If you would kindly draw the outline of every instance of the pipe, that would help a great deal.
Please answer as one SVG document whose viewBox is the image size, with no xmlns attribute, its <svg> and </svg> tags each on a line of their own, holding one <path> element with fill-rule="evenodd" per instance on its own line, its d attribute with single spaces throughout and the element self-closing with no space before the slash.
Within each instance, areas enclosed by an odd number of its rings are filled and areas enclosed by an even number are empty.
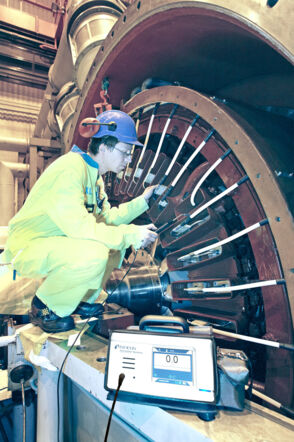
<svg viewBox="0 0 294 442">
<path fill-rule="evenodd" d="M 15 185 L 14 178 L 24 177 L 28 174 L 29 170 L 29 165 L 20 163 L 9 162 L 5 162 L 1 161 L 0 164 L 0 225 L 6 226 L 15 213 L 15 208 L 17 208 L 17 197 L 15 194 Z"/>
<path fill-rule="evenodd" d="M 71 7 L 68 14 L 67 34 L 74 68 L 73 73 L 73 80 L 81 91 L 92 64 L 98 52 L 106 37 L 119 17 L 126 8 L 123 3 L 117 0 L 106 1 L 92 0 L 73 0 Z"/>
<path fill-rule="evenodd" d="M 26 153 L 29 145 L 29 138 L 22 138 L 2 137 L 0 135 L 0 150 L 13 151 L 22 152 Z"/>
<path fill-rule="evenodd" d="M 12 162 L 10 162 L 2 161 L 2 164 L 9 169 L 12 173 L 14 177 L 19 178 L 24 178 L 28 175 L 30 166 L 27 164 Z"/>
<path fill-rule="evenodd" d="M 14 180 L 12 171 L 0 161 L 0 225 L 7 225 L 9 221 L 14 215 L 13 207 L 14 199 Z"/>
<path fill-rule="evenodd" d="M 51 7 L 47 6 L 35 1 L 31 0 L 21 0 L 24 2 L 32 5 L 36 7 L 38 7 L 44 9 L 53 13 L 52 6 Z"/>
<path fill-rule="evenodd" d="M 69 34 L 75 28 L 76 24 L 81 22 L 82 18 L 94 13 L 101 5 L 101 9 L 105 2 L 94 2 L 87 0 L 77 0 L 71 2 L 68 14 L 64 21 L 64 27 L 54 62 L 50 67 L 48 75 L 49 79 L 40 111 L 35 127 L 34 136 L 39 137 L 51 138 L 57 136 L 48 124 L 48 114 L 51 110 L 57 94 L 65 84 L 74 82 L 81 90 L 86 77 L 86 75 L 90 69 L 91 64 L 95 57 L 101 43 L 107 35 L 109 23 L 106 18 L 104 25 L 106 35 L 103 35 L 103 40 L 98 35 L 96 40 L 91 36 L 94 29 L 90 30 L 90 26 L 86 24 L 83 30 L 89 33 L 88 38 L 79 33 L 73 37 Z M 117 0 L 111 2 L 107 2 L 107 6 L 106 10 L 112 11 L 113 17 L 120 14 L 126 8 L 121 1 Z M 67 134 L 61 134 L 66 150 L 71 143 L 71 139 L 68 140 Z M 76 52 L 78 50 L 77 58 L 74 63 L 74 57 L 72 51 Z M 74 46 L 78 37 L 78 49 Z M 75 108 L 77 103 L 71 103 L 71 106 Z M 97 33 L 100 28 L 96 28 Z"/>
<path fill-rule="evenodd" d="M 67 36 L 67 32 L 63 31 L 56 56 L 54 62 L 54 64 L 50 67 L 48 75 L 49 77 L 49 83 L 47 86 L 46 93 L 50 95 L 53 93 L 55 94 L 59 92 L 62 86 L 67 83 L 73 81 L 73 63 L 71 53 Z M 47 102 L 45 97 L 44 103 L 48 103 Z"/>
</svg>

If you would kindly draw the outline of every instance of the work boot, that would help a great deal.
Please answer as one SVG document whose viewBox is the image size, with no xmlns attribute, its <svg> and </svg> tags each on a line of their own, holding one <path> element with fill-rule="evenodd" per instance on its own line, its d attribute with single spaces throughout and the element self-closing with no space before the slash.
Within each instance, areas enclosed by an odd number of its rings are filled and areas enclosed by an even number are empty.
<svg viewBox="0 0 294 442">
<path fill-rule="evenodd" d="M 64 332 L 75 328 L 74 320 L 71 316 L 61 317 L 57 315 L 51 310 L 36 296 L 34 296 L 31 306 L 31 311 L 29 312 L 30 322 L 38 326 L 44 331 L 48 333 L 53 333 Z"/>
<path fill-rule="evenodd" d="M 82 319 L 85 319 L 91 317 L 97 317 L 103 314 L 104 308 L 102 304 L 98 304 L 96 303 L 92 304 L 85 302 L 82 301 L 78 306 L 73 313 L 74 314 L 80 315 Z"/>
</svg>

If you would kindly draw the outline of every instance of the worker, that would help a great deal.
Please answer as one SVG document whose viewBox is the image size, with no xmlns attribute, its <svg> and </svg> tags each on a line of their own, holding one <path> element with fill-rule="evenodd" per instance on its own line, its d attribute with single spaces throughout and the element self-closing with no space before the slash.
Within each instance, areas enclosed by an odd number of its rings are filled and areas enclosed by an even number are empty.
<svg viewBox="0 0 294 442">
<path fill-rule="evenodd" d="M 132 246 L 136 249 L 150 245 L 157 237 L 154 224 L 136 225 L 130 223 L 148 209 L 148 202 L 153 193 L 155 186 L 146 188 L 142 195 L 117 207 L 111 208 L 104 188 L 103 175 L 108 172 L 120 173 L 131 160 L 133 145 L 142 146 L 137 137 L 134 121 L 126 113 L 116 110 L 102 112 L 97 118 L 101 124 L 97 133 L 90 138 L 87 154 L 74 144 L 70 152 L 61 156 L 46 169 L 34 185 L 21 209 L 9 222 L 9 234 L 4 253 L 5 262 L 12 262 L 13 267 L 21 277 L 44 279 L 32 300 L 30 315 L 31 322 L 50 334 L 74 329 L 74 320 L 72 314 L 77 314 L 84 318 L 100 315 L 103 311 L 103 304 L 95 302 L 114 268 L 121 266 L 127 248 Z"/>
</svg>

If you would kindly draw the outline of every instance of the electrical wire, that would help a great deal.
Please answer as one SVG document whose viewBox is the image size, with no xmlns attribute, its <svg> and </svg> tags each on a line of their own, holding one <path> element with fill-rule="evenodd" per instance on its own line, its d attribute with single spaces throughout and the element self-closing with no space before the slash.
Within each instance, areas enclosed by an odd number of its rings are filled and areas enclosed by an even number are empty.
<svg viewBox="0 0 294 442">
<path fill-rule="evenodd" d="M 59 394 L 60 384 L 61 374 L 63 373 L 63 369 L 66 361 L 72 349 L 91 318 L 89 317 L 85 322 L 81 330 L 80 330 L 71 346 L 67 352 L 59 370 L 57 384 L 57 442 L 59 442 L 60 438 L 59 439 L 60 427 L 60 407 Z M 108 296 L 111 296 L 117 289 L 123 281 L 131 269 L 136 259 L 137 255 L 137 249 L 134 254 L 134 258 L 132 262 L 129 264 L 129 268 L 128 269 L 122 278 L 118 283 L 116 286 Z M 106 302 L 105 300 L 103 304 Z"/>
<path fill-rule="evenodd" d="M 22 398 L 23 414 L 23 442 L 25 442 L 26 438 L 26 411 L 25 398 L 24 385 L 24 381 L 22 378 L 21 383 Z"/>
<path fill-rule="evenodd" d="M 105 435 L 104 442 L 107 442 L 109 431 L 113 413 L 117 398 L 119 390 L 122 384 L 126 374 L 122 373 L 119 375 L 118 386 L 116 390 L 111 410 L 109 416 L 106 430 Z"/>
</svg>

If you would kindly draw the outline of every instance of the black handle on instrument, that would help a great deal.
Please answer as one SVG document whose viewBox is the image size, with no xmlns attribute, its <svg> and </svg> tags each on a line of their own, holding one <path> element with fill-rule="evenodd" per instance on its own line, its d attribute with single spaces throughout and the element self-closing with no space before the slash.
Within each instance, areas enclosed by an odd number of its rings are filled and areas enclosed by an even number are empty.
<svg viewBox="0 0 294 442">
<path fill-rule="evenodd" d="M 146 327 L 163 325 L 172 325 L 181 326 L 183 329 L 183 333 L 189 333 L 189 326 L 185 319 L 181 318 L 183 317 L 169 316 L 151 315 L 147 315 L 140 319 L 139 326 L 140 330 L 145 330 Z"/>
</svg>

